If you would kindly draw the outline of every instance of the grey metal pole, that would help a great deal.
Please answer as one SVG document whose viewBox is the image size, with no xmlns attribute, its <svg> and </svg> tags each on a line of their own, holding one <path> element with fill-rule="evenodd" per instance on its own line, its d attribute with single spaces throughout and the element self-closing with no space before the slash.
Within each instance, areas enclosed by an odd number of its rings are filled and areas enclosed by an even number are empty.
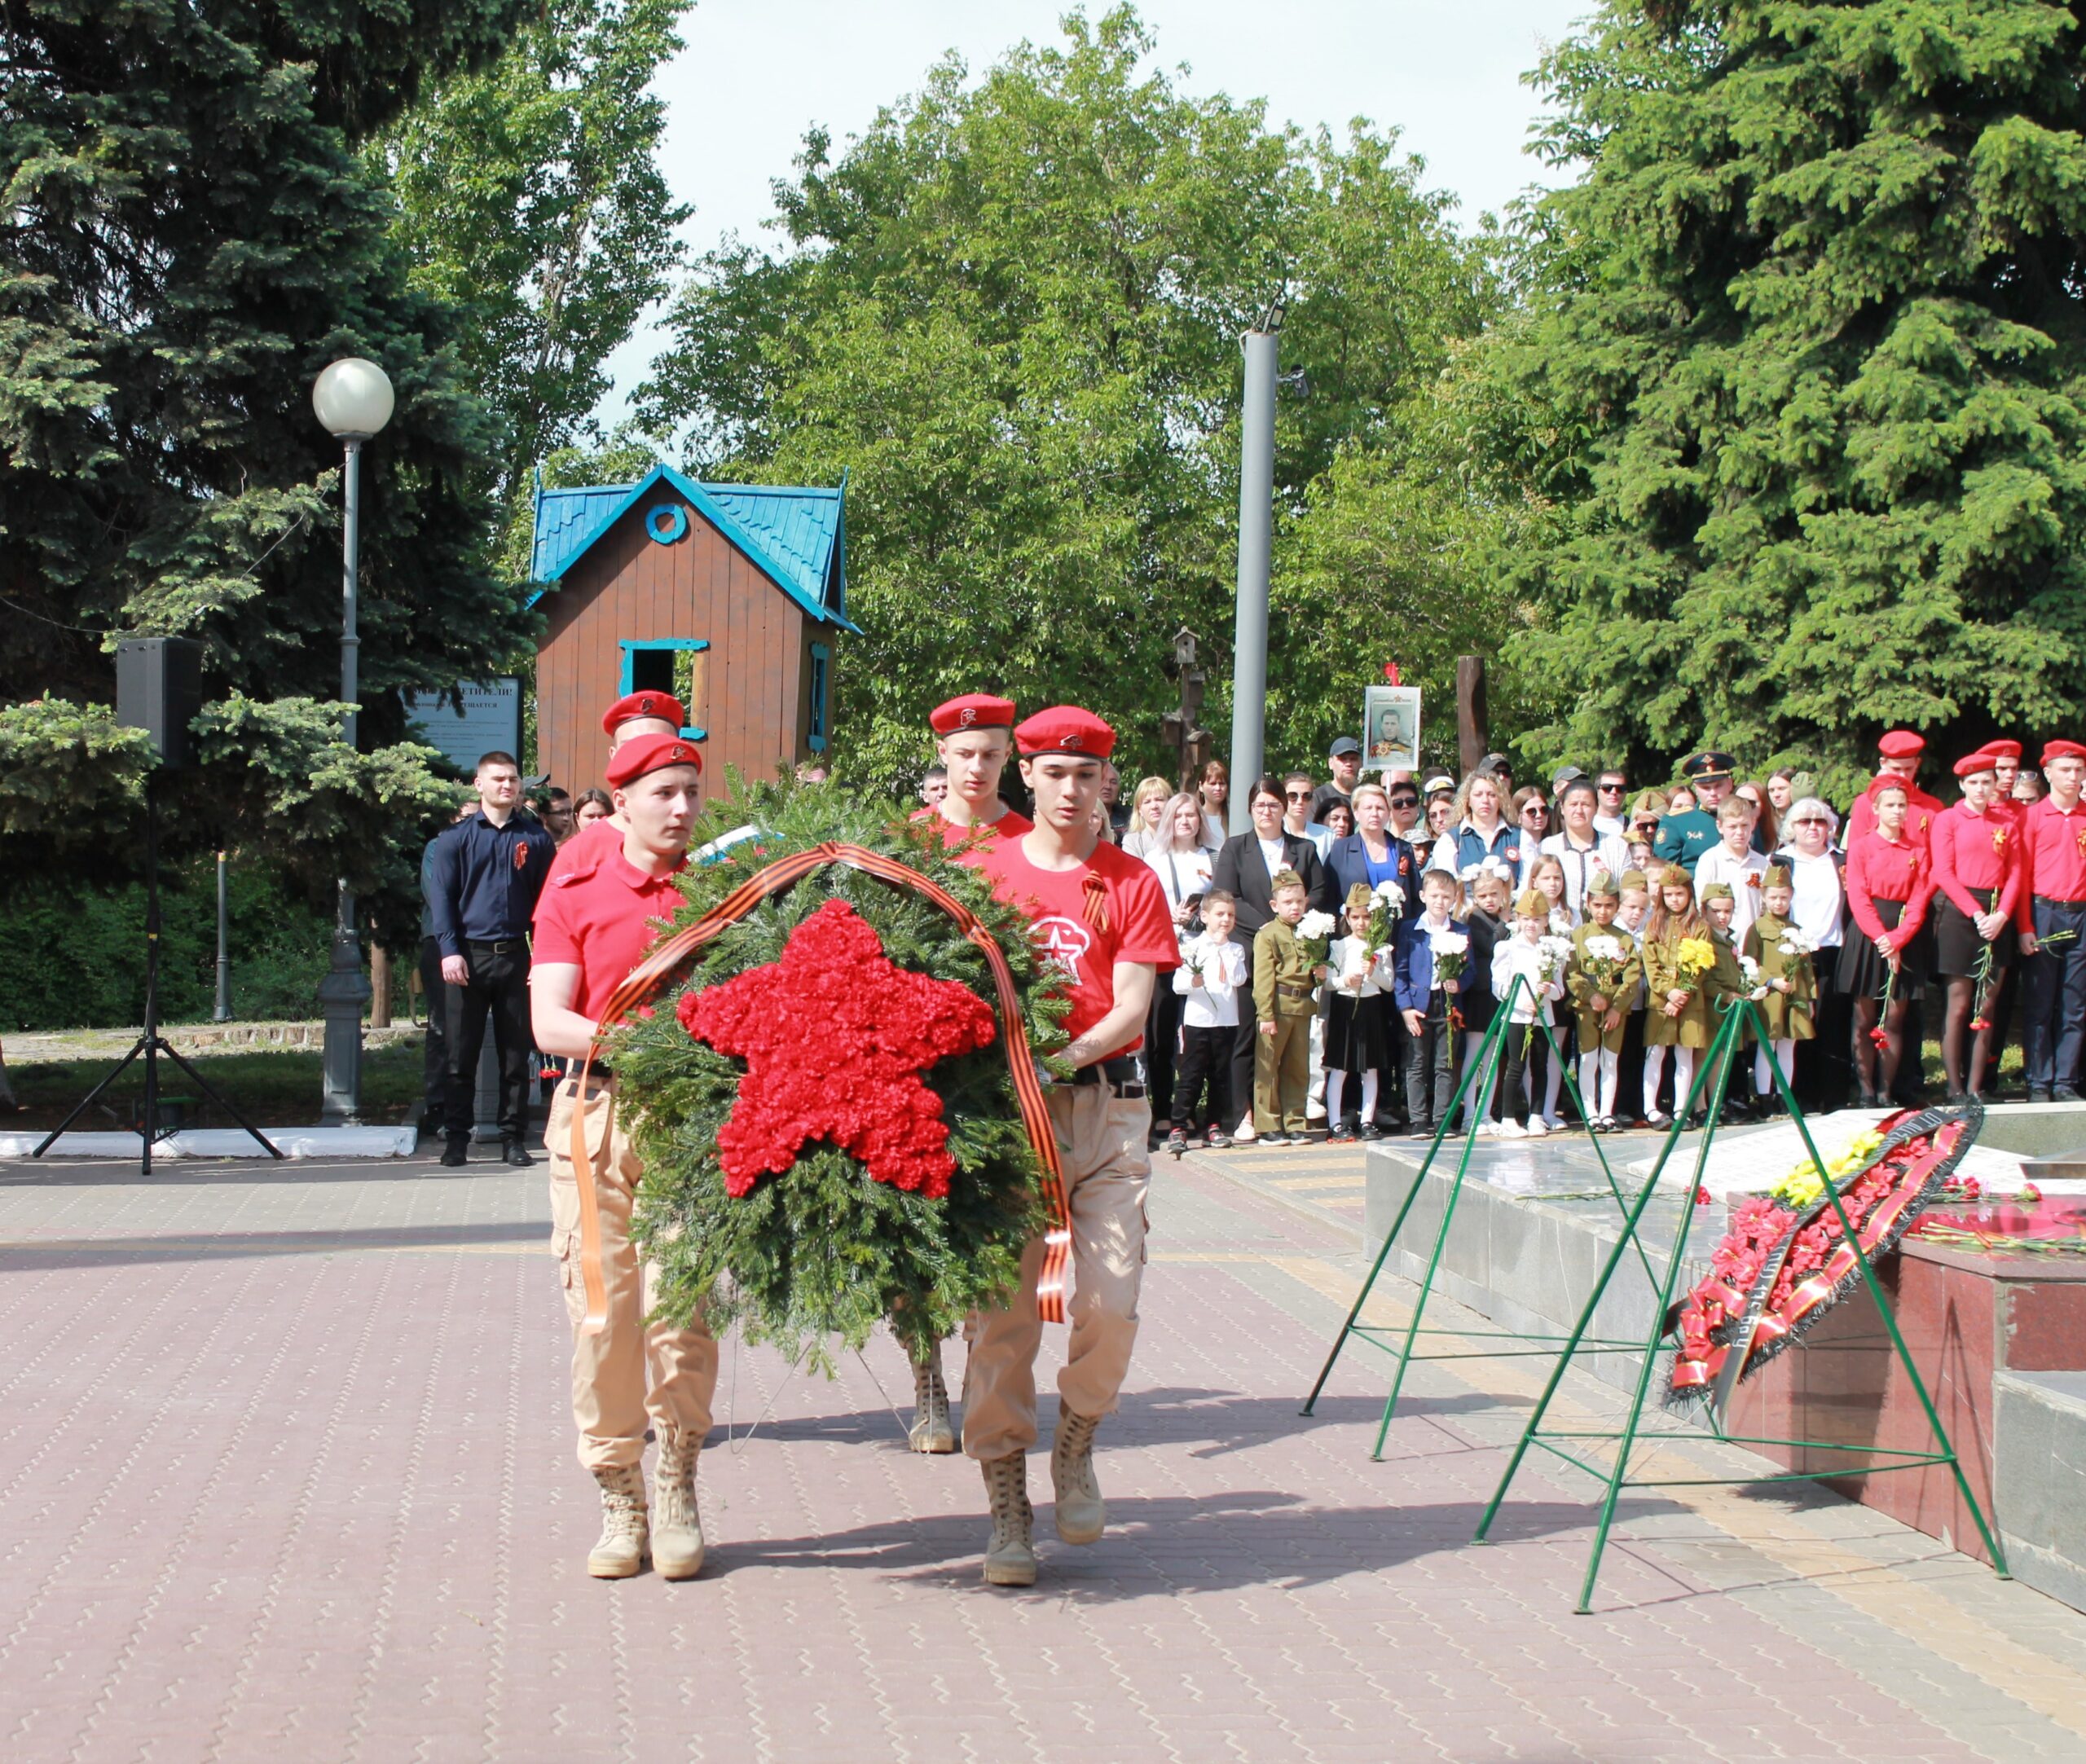
<svg viewBox="0 0 2086 1764">
<path fill-rule="evenodd" d="M 1278 333 L 1271 329 L 1250 331 L 1243 337 L 1244 363 L 1233 695 L 1229 831 L 1234 836 L 1249 830 L 1252 785 L 1264 768 L 1264 720 L 1266 680 Z"/>
<path fill-rule="evenodd" d="M 329 970 L 317 988 L 323 1019 L 322 1124 L 357 1124 L 359 1119 L 363 1014 L 372 996 L 357 935 L 354 900 L 343 879 L 337 887 L 337 913 Z M 341 642 L 341 699 L 348 706 L 343 723 L 343 741 L 352 750 L 357 737 L 358 662 L 357 600 L 359 556 L 359 467 L 362 437 L 344 437 L 343 634 Z"/>
<path fill-rule="evenodd" d="M 230 1000 L 230 962 L 228 946 L 228 899 L 227 853 L 220 850 L 216 856 L 217 911 L 216 993 L 213 1018 L 218 1022 L 229 1021 L 231 1015 Z"/>
</svg>

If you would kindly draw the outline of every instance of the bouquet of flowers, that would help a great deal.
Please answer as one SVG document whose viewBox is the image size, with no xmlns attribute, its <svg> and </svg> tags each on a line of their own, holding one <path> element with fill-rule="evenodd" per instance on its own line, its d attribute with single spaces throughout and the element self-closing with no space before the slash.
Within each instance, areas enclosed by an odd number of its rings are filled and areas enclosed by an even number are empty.
<svg viewBox="0 0 2086 1764">
<path fill-rule="evenodd" d="M 1177 941 L 1182 964 L 1191 974 L 1199 976 L 1205 972 L 1206 951 L 1201 945 L 1199 936 L 1188 935 L 1184 929 L 1177 929 Z"/>
<path fill-rule="evenodd" d="M 1582 964 L 1597 995 L 1613 1000 L 1630 953 L 1622 939 L 1609 934 L 1598 934 L 1587 939 L 1582 952 Z"/>
<path fill-rule="evenodd" d="M 1540 958 L 1540 985 L 1546 988 L 1559 981 L 1573 957 L 1573 948 L 1570 939 L 1547 934 L 1538 939 L 1537 946 Z"/>
<path fill-rule="evenodd" d="M 1704 935 L 1684 937 L 1680 939 L 1677 954 L 1677 964 L 1683 980 L 1690 983 L 1690 990 L 1714 968 L 1716 957 L 1714 944 L 1710 937 Z"/>
<path fill-rule="evenodd" d="M 1760 963 L 1755 958 L 1740 953 L 1736 957 L 1742 975 L 1747 998 L 1756 1002 L 1766 996 L 1767 989 L 1762 979 Z"/>
<path fill-rule="evenodd" d="M 1459 980 L 1467 962 L 1469 944 L 1468 935 L 1450 930 L 1428 932 L 1428 939 L 1437 986 L 1445 986 L 1450 982 Z"/>
<path fill-rule="evenodd" d="M 1392 946 L 1397 925 L 1404 913 L 1404 891 L 1394 882 L 1378 883 L 1371 891 L 1366 944 L 1365 972 L 1367 963 L 1374 961 L 1381 951 Z"/>
<path fill-rule="evenodd" d="M 1332 914 L 1322 911 L 1313 910 L 1305 913 L 1296 928 L 1296 933 L 1309 966 L 1315 966 L 1326 962 L 1331 940 L 1337 931 L 1339 922 Z"/>
</svg>

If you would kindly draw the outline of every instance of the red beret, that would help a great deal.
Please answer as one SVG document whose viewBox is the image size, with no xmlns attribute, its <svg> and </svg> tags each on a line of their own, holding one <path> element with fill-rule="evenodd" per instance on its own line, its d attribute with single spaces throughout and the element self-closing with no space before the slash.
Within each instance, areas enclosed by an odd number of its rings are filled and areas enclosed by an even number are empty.
<svg viewBox="0 0 2086 1764">
<path fill-rule="evenodd" d="M 623 745 L 612 759 L 607 770 L 607 781 L 613 788 L 622 788 L 646 773 L 674 765 L 692 765 L 700 772 L 703 763 L 698 746 L 671 735 L 641 736 Z"/>
<path fill-rule="evenodd" d="M 1993 771 L 1996 766 L 1996 756 L 1989 749 L 1979 750 L 1961 759 L 1953 766 L 1954 775 L 1961 779 L 1978 772 Z"/>
<path fill-rule="evenodd" d="M 681 704 L 670 694 L 654 690 L 631 693 L 612 704 L 604 714 L 602 722 L 603 732 L 612 735 L 620 724 L 636 719 L 656 719 L 671 721 L 676 732 L 686 724 L 686 716 Z"/>
<path fill-rule="evenodd" d="M 1925 743 L 1924 737 L 1915 732 L 1900 729 L 1888 732 L 1878 741 L 1878 752 L 1885 758 L 1899 759 L 1916 758 L 1924 752 Z"/>
<path fill-rule="evenodd" d="M 2042 752 L 2041 764 L 2046 768 L 2053 759 L 2065 758 L 2086 759 L 2086 746 L 2071 740 L 2060 738 L 2046 742 Z"/>
<path fill-rule="evenodd" d="M 1017 707 L 1012 701 L 987 694 L 975 693 L 953 698 L 940 705 L 930 713 L 930 725 L 937 734 L 946 735 L 964 729 L 977 728 L 1012 728 Z"/>
<path fill-rule="evenodd" d="M 1018 726 L 1014 732 L 1019 754 L 1028 757 L 1048 753 L 1066 753 L 1103 760 L 1111 755 L 1116 736 L 1111 726 L 1092 713 L 1075 706 L 1054 706 L 1036 713 Z"/>
<path fill-rule="evenodd" d="M 1996 759 L 2009 759 L 2018 761 L 2022 754 L 2022 744 L 2015 739 L 1998 739 L 1987 743 L 1983 750 Z"/>
<path fill-rule="evenodd" d="M 1873 797 L 1886 788 L 1909 793 L 1912 781 L 1899 773 L 1878 773 L 1864 787 L 1863 794 Z"/>
</svg>

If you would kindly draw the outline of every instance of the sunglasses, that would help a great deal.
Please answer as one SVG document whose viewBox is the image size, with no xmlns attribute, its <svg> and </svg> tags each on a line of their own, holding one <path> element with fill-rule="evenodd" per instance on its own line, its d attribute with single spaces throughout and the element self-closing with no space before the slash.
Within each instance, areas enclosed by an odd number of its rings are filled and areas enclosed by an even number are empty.
<svg viewBox="0 0 2086 1764">
<path fill-rule="evenodd" d="M 1624 791 L 1625 786 L 1621 784 L 1601 784 L 1597 786 L 1599 793 L 1604 795 L 1621 795 Z"/>
<path fill-rule="evenodd" d="M 1309 801 L 1313 793 L 1307 790 L 1303 791 L 1290 791 L 1286 793 L 1286 800 L 1292 802 Z"/>
<path fill-rule="evenodd" d="M 1415 808 L 1419 805 L 1417 796 L 1393 796 L 1388 799 L 1390 807 L 1393 808 Z"/>
<path fill-rule="evenodd" d="M 1525 806 L 1521 812 L 1525 817 L 1532 816 L 1541 818 L 1547 818 L 1549 812 L 1547 807 L 1539 803 L 1530 803 Z"/>
</svg>

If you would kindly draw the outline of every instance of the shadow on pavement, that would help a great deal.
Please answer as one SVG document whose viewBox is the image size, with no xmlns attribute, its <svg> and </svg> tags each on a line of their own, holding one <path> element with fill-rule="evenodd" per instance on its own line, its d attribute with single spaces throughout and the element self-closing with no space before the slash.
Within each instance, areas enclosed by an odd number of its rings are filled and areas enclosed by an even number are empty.
<svg viewBox="0 0 2086 1764">
<path fill-rule="evenodd" d="M 548 1246 L 548 1225 L 523 1221 L 497 1223 L 359 1227 L 334 1230 L 205 1233 L 56 1238 L 0 1243 L 0 1274 L 153 1263 L 528 1243 Z"/>
<path fill-rule="evenodd" d="M 156 1163 L 150 1177 L 141 1175 L 137 1159 L 13 1159 L 0 1162 L 0 1187 L 88 1188 L 122 1186 L 181 1187 L 381 1181 L 466 1181 L 483 1177 L 529 1177 L 530 1171 L 510 1169 L 499 1161 L 495 1149 L 478 1149 L 471 1164 L 459 1169 L 441 1166 L 438 1146 L 406 1159 L 375 1158 L 334 1161 L 319 1159 L 179 1159 Z M 544 1168 L 544 1153 L 535 1146 L 538 1172 Z"/>
<path fill-rule="evenodd" d="M 1108 1533 L 1097 1546 L 1072 1550 L 1056 1542 L 1050 1518 L 1047 1471 L 1032 1469 L 1032 1497 L 1037 1495 L 1036 1537 L 1044 1575 L 1032 1596 L 1128 1599 L 1275 1584 L 1292 1590 L 1396 1567 L 1426 1555 L 1468 1548 L 1484 1508 L 1481 1502 L 1328 1510 L 1276 1491 L 1239 1491 L 1214 1498 L 1110 1498 Z M 981 1513 L 881 1523 L 815 1537 L 715 1540 L 703 1579 L 759 1568 L 859 1567 L 1004 1598 L 977 1578 L 987 1524 Z M 1494 1547 L 1588 1530 L 1595 1514 L 1591 1502 L 1509 1502 L 1494 1525 Z M 1625 1498 L 1617 1507 L 1617 1523 L 1669 1511 L 1661 1502 Z"/>
</svg>

